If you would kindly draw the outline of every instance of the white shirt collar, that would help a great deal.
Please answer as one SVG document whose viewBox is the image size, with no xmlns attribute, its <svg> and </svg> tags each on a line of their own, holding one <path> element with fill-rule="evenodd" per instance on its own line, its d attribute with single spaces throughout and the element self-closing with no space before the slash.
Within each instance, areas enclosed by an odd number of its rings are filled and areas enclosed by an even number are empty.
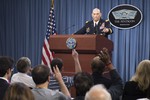
<svg viewBox="0 0 150 100">
<path fill-rule="evenodd" d="M 2 79 L 8 82 L 9 83 L 8 79 L 7 79 L 4 77 L 0 77 L 0 79 Z"/>
<path fill-rule="evenodd" d="M 96 23 L 98 26 L 99 21 L 99 19 L 97 22 L 93 21 L 94 23 L 94 28 Z"/>
</svg>

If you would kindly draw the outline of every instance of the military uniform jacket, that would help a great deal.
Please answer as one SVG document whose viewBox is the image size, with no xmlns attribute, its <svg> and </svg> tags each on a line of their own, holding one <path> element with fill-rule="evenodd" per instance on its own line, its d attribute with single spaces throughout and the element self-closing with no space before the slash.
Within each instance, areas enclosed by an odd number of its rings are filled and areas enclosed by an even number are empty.
<svg viewBox="0 0 150 100">
<path fill-rule="evenodd" d="M 112 29 L 111 29 L 109 21 L 107 20 L 100 19 L 99 23 L 98 24 L 97 26 L 96 24 L 94 28 L 94 22 L 92 21 L 86 22 L 88 23 L 84 24 L 86 25 L 74 34 L 100 34 L 105 36 L 106 37 L 110 34 L 112 34 Z M 107 33 L 102 32 L 105 27 L 109 29 L 109 32 Z"/>
</svg>

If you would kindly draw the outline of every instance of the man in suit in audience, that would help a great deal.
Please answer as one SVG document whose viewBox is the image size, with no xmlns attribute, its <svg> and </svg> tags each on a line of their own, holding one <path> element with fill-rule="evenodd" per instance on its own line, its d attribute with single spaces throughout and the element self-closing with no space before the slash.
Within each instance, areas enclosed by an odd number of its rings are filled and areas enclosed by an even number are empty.
<svg viewBox="0 0 150 100">
<path fill-rule="evenodd" d="M 100 52 L 99 56 L 97 56 L 94 58 L 93 59 L 91 65 L 92 72 L 92 76 L 94 81 L 94 85 L 98 84 L 102 84 L 107 88 L 109 93 L 111 94 L 112 100 L 119 100 L 120 96 L 122 95 L 123 89 L 123 84 L 122 80 L 120 76 L 116 70 L 113 66 L 112 62 L 111 62 L 109 54 L 107 49 L 106 48 L 102 48 L 104 49 Z M 109 71 L 110 77 L 110 79 L 107 78 L 103 76 L 103 74 L 106 70 Z"/>
<path fill-rule="evenodd" d="M 93 20 L 91 21 L 86 22 L 85 26 L 76 32 L 75 34 L 96 34 L 105 35 L 103 36 L 108 37 L 109 34 L 112 34 L 112 30 L 110 25 L 109 20 L 103 20 L 101 17 L 102 13 L 101 15 L 100 9 L 96 8 L 94 10 L 93 8 L 92 16 Z"/>
<path fill-rule="evenodd" d="M 13 69 L 13 64 L 14 62 L 12 58 L 8 57 L 1 56 L 0 59 L 0 96 L 1 100 L 3 100 L 3 98 L 7 89 L 9 86 L 9 80 L 11 76 Z"/>
<path fill-rule="evenodd" d="M 34 94 L 35 100 L 70 100 L 70 94 L 68 90 L 63 81 L 62 76 L 57 66 L 56 66 L 53 68 L 54 72 L 55 79 L 56 79 L 59 84 L 61 91 L 62 92 L 51 90 L 52 89 L 48 89 L 48 85 L 50 81 L 50 70 L 48 66 L 44 65 L 37 65 L 37 67 L 36 65 L 32 71 L 32 77 L 36 85 L 36 86 L 37 87 L 32 89 L 32 93 Z"/>
</svg>

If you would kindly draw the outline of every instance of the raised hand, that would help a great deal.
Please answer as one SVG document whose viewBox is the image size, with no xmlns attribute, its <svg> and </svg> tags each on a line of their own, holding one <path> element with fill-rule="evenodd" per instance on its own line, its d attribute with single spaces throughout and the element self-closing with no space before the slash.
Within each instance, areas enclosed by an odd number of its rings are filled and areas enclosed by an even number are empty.
<svg viewBox="0 0 150 100">
<path fill-rule="evenodd" d="M 53 66 L 54 74 L 55 79 L 59 82 L 62 81 L 62 76 L 57 66 L 57 64 L 54 68 Z"/>
<path fill-rule="evenodd" d="M 75 59 L 79 58 L 78 57 L 78 53 L 74 48 L 72 51 L 72 57 Z"/>
<path fill-rule="evenodd" d="M 66 95 L 66 96 L 71 97 L 69 92 L 65 84 L 64 83 L 63 78 L 62 80 L 62 76 L 57 66 L 57 64 L 54 68 L 53 66 L 54 74 L 54 76 L 57 81 L 58 81 L 60 88 L 61 92 Z M 70 100 L 70 99 L 69 98 L 69 100 Z"/>
<path fill-rule="evenodd" d="M 99 54 L 100 60 L 102 60 L 107 66 L 110 62 L 111 64 L 110 56 L 108 52 L 108 49 L 107 48 L 103 48 L 102 51 L 101 50 Z"/>
<path fill-rule="evenodd" d="M 77 73 L 82 71 L 81 66 L 79 60 L 79 56 L 78 52 L 74 49 L 72 51 L 72 56 L 74 60 L 75 64 L 75 73 Z"/>
</svg>

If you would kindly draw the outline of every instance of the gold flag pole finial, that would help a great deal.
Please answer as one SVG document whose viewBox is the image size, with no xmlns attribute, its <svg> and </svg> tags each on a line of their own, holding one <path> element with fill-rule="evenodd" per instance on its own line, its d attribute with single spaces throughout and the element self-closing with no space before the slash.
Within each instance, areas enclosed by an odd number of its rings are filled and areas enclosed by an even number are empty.
<svg viewBox="0 0 150 100">
<path fill-rule="evenodd" d="M 54 7 L 54 0 L 51 0 L 51 6 Z"/>
</svg>

